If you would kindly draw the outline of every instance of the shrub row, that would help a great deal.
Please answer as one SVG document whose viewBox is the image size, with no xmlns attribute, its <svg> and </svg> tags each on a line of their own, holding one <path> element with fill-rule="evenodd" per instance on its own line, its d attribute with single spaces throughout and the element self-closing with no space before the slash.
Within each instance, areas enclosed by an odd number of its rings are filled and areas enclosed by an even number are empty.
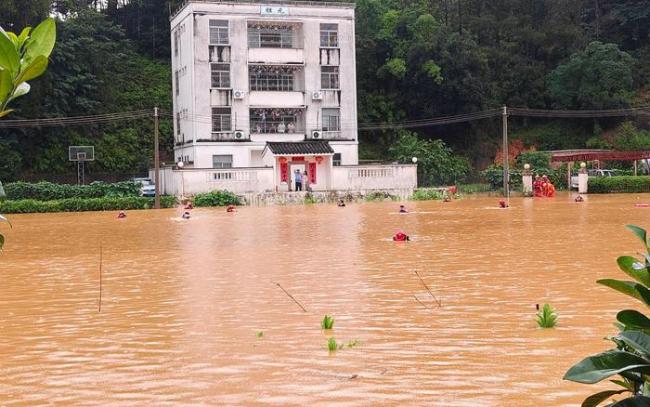
<svg viewBox="0 0 650 407">
<path fill-rule="evenodd" d="M 239 197 L 233 193 L 228 191 L 222 190 L 218 190 L 207 193 L 200 193 L 195 195 L 193 203 L 195 207 L 212 207 L 216 206 L 239 205 L 241 204 Z"/>
<path fill-rule="evenodd" d="M 105 197 L 103 198 L 71 198 L 65 199 L 44 201 L 31 199 L 17 200 L 8 200 L 0 201 L 0 213 L 31 213 L 64 212 L 99 211 L 112 210 L 151 209 L 154 205 L 154 198 L 138 197 Z M 168 208 L 174 206 L 176 201 L 174 196 L 163 196 L 161 199 L 161 207 Z"/>
<path fill-rule="evenodd" d="M 12 200 L 20 200 L 29 199 L 43 201 L 58 200 L 72 198 L 90 198 L 113 197 L 138 197 L 140 194 L 141 184 L 130 181 L 126 181 L 114 183 L 96 182 L 86 185 L 57 184 L 43 181 L 38 183 L 16 182 L 5 185 L 6 198 Z"/>
<path fill-rule="evenodd" d="M 417 201 L 432 200 L 443 200 L 444 196 L 443 192 L 433 189 L 420 188 L 414 191 L 414 192 L 409 199 Z"/>
<path fill-rule="evenodd" d="M 612 177 L 589 177 L 588 184 L 588 189 L 589 193 L 637 193 L 650 192 L 650 177 L 646 176 L 614 176 Z"/>
</svg>

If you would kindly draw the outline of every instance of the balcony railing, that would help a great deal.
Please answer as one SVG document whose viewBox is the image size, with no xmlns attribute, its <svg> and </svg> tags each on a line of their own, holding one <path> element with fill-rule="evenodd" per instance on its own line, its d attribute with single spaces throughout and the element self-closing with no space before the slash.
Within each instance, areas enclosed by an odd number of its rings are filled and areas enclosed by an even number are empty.
<svg viewBox="0 0 650 407">
<path fill-rule="evenodd" d="M 341 131 L 319 131 L 319 137 L 314 137 L 313 132 L 310 132 L 305 135 L 305 140 L 318 140 L 339 141 L 347 141 L 354 140 L 354 138 L 343 134 Z"/>
<path fill-rule="evenodd" d="M 245 132 L 235 131 L 227 131 L 225 132 L 212 132 L 210 138 L 206 139 L 197 139 L 197 142 L 233 142 L 250 141 L 250 135 Z"/>
</svg>

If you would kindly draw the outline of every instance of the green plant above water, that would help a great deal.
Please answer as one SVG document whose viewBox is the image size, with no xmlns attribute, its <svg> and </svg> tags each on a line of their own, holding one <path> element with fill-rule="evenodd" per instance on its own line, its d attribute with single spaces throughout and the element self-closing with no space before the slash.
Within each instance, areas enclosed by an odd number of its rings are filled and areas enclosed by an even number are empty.
<svg viewBox="0 0 650 407">
<path fill-rule="evenodd" d="M 334 324 L 334 318 L 328 315 L 325 315 L 322 321 L 321 322 L 321 328 L 324 330 L 328 330 L 332 329 Z"/>
<path fill-rule="evenodd" d="M 554 310 L 549 304 L 544 304 L 543 308 L 537 313 L 537 323 L 540 328 L 552 328 L 556 326 L 558 317 L 557 313 Z"/>
<path fill-rule="evenodd" d="M 327 346 L 329 351 L 332 352 L 337 351 L 335 350 L 339 349 L 339 345 L 335 339 L 334 337 L 330 337 L 328 340 Z"/>
<path fill-rule="evenodd" d="M 264 334 L 263 331 L 260 331 L 256 333 L 256 337 L 259 339 L 263 338 Z"/>
<path fill-rule="evenodd" d="M 588 384 L 594 384 L 618 374 L 622 380 L 611 380 L 611 382 L 618 385 L 619 389 L 599 392 L 584 400 L 582 407 L 594 407 L 615 396 L 628 393 L 632 396 L 611 405 L 621 407 L 650 406 L 650 319 L 641 312 L 629 309 L 621 311 L 617 314 L 617 326 L 620 330 L 619 334 L 608 339 L 615 343 L 615 348 L 605 352 L 585 358 L 567 371 L 563 379 Z M 650 247 L 646 230 L 636 226 L 626 226 L 642 241 L 646 252 L 642 261 L 630 256 L 620 256 L 617 260 L 619 268 L 635 281 L 624 281 L 612 279 L 604 279 L 597 282 L 638 300 L 646 307 L 650 307 Z"/>
</svg>

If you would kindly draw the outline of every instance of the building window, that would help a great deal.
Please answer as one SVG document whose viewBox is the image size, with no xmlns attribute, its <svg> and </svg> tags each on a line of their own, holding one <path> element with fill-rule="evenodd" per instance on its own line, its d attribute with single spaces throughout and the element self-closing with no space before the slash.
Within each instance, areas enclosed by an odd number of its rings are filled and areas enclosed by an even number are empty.
<svg viewBox="0 0 650 407">
<path fill-rule="evenodd" d="M 174 47 L 174 55 L 177 56 L 178 56 L 179 49 L 179 32 L 180 31 L 176 30 L 174 32 L 174 39 L 173 43 Z"/>
<path fill-rule="evenodd" d="M 210 42 L 211 45 L 229 45 L 229 28 L 227 20 L 209 20 Z"/>
<path fill-rule="evenodd" d="M 322 66 L 321 69 L 321 89 L 340 89 L 339 76 L 339 67 L 335 66 Z"/>
<path fill-rule="evenodd" d="M 255 72 L 251 71 L 249 76 L 250 82 L 250 91 L 294 91 L 294 77 L 293 73 L 278 73 L 266 71 L 267 72 Z"/>
<path fill-rule="evenodd" d="M 249 48 L 293 48 L 294 38 L 294 30 L 292 26 L 257 27 L 248 27 L 248 42 Z"/>
<path fill-rule="evenodd" d="M 176 70 L 175 73 L 175 91 L 176 95 L 179 95 L 180 91 L 179 82 L 179 70 Z"/>
<path fill-rule="evenodd" d="M 222 169 L 225 168 L 232 168 L 233 156 L 231 155 L 213 155 L 213 168 L 218 168 Z"/>
<path fill-rule="evenodd" d="M 181 114 L 182 113 L 178 112 L 176 114 L 176 134 L 179 135 L 180 135 L 181 131 L 180 128 L 180 124 Z"/>
<path fill-rule="evenodd" d="M 231 108 L 212 108 L 212 132 L 227 132 L 232 131 L 231 118 Z"/>
<path fill-rule="evenodd" d="M 230 88 L 230 66 L 227 64 L 211 64 L 211 82 L 213 88 Z"/>
<path fill-rule="evenodd" d="M 320 43 L 321 47 L 338 47 L 338 24 L 320 24 Z"/>
<path fill-rule="evenodd" d="M 341 166 L 341 153 L 335 153 L 333 156 L 333 166 Z"/>
<path fill-rule="evenodd" d="M 322 111 L 322 125 L 323 123 L 322 131 L 341 131 L 340 120 L 340 109 L 336 108 L 323 108 Z"/>
<path fill-rule="evenodd" d="M 279 133 L 304 133 L 304 129 L 302 123 L 302 117 L 303 113 L 301 109 L 295 109 L 289 108 L 285 109 L 279 108 L 270 108 L 266 109 L 250 109 L 250 130 L 252 134 Z"/>
</svg>

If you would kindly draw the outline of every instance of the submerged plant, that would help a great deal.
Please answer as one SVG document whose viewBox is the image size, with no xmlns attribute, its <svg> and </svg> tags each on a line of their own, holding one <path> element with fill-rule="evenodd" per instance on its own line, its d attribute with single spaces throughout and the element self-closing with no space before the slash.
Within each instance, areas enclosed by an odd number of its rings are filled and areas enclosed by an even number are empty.
<svg viewBox="0 0 650 407">
<path fill-rule="evenodd" d="M 628 393 L 632 396 L 612 405 L 620 407 L 626 406 L 633 407 L 650 405 L 650 319 L 641 312 L 634 310 L 622 310 L 617 315 L 617 326 L 620 330 L 619 334 L 609 338 L 617 347 L 610 350 L 584 359 L 569 369 L 563 379 L 586 384 L 594 384 L 618 374 L 623 379 L 610 381 L 622 387 L 615 390 L 602 391 L 587 398 L 581 406 L 594 407 L 614 396 Z M 617 260 L 619 268 L 635 281 L 625 281 L 610 279 L 598 280 L 597 282 L 629 296 L 650 308 L 650 250 L 646 230 L 629 224 L 627 227 L 643 242 L 646 252 L 642 261 L 630 256 L 620 256 Z"/>
<path fill-rule="evenodd" d="M 336 351 L 338 348 L 339 350 L 339 345 L 333 336 L 328 339 L 327 347 L 328 345 L 328 350 L 331 352 Z"/>
<path fill-rule="evenodd" d="M 263 338 L 264 334 L 263 331 L 260 331 L 256 333 L 256 337 L 259 339 Z"/>
<path fill-rule="evenodd" d="M 552 328 L 556 326 L 558 317 L 557 313 L 553 309 L 549 304 L 544 304 L 543 308 L 537 313 L 537 323 L 540 328 Z"/>
<path fill-rule="evenodd" d="M 322 321 L 321 322 L 321 328 L 324 330 L 328 330 L 332 329 L 334 324 L 334 318 L 328 315 L 325 315 Z"/>
<path fill-rule="evenodd" d="M 359 340 L 355 339 L 356 340 L 350 341 L 347 343 L 347 347 L 349 348 L 355 347 L 359 345 L 360 345 L 361 342 Z"/>
</svg>

